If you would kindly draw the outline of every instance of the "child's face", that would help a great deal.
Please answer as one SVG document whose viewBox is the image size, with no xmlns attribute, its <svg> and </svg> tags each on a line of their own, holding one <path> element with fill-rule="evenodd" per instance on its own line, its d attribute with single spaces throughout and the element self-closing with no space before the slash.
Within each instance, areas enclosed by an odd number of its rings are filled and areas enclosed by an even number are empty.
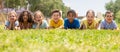
<svg viewBox="0 0 120 52">
<path fill-rule="evenodd" d="M 37 13 L 35 16 L 35 21 L 40 22 L 38 21 L 42 21 L 42 17 L 40 13 Z"/>
<path fill-rule="evenodd" d="M 15 14 L 11 13 L 8 17 L 8 20 L 12 22 L 14 22 L 16 19 L 17 18 Z"/>
<path fill-rule="evenodd" d="M 71 13 L 69 13 L 68 16 L 67 16 L 69 20 L 73 20 L 75 16 Z"/>
<path fill-rule="evenodd" d="M 52 15 L 52 19 L 55 21 L 58 21 L 60 18 L 61 17 L 59 13 L 55 12 L 57 13 L 53 13 Z"/>
<path fill-rule="evenodd" d="M 106 14 L 105 19 L 108 23 L 111 23 L 113 19 L 113 16 L 111 12 L 110 14 Z"/>
<path fill-rule="evenodd" d="M 94 19 L 94 17 L 93 13 L 88 13 L 86 17 L 87 17 L 87 19 L 88 23 L 92 23 Z"/>
<path fill-rule="evenodd" d="M 28 13 L 26 12 L 24 12 L 23 17 L 24 22 L 26 22 L 28 19 Z"/>
</svg>

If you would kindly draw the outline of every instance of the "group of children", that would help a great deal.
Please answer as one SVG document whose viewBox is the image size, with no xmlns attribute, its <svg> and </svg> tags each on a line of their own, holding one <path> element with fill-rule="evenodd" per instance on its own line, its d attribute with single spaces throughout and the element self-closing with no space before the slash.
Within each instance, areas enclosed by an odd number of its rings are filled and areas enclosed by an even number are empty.
<svg viewBox="0 0 120 52">
<path fill-rule="evenodd" d="M 113 13 L 114 12 L 108 11 L 105 13 L 105 19 L 101 20 L 99 20 L 96 18 L 95 17 L 95 12 L 92 10 L 88 10 L 86 13 L 86 17 L 80 21 L 80 20 L 76 18 L 76 14 L 77 15 L 75 11 L 73 10 L 69 10 L 67 13 L 67 18 L 63 19 L 62 16 L 62 14 L 60 10 L 53 10 L 51 13 L 51 18 L 49 22 L 49 23 L 46 21 L 44 16 L 42 12 L 40 11 L 36 11 L 33 16 L 29 11 L 23 11 L 19 16 L 19 18 L 15 11 L 12 11 L 8 13 L 8 15 L 7 19 L 5 23 L 5 29 L 14 30 L 30 29 L 57 29 L 55 28 L 63 29 L 109 29 L 114 30 L 118 28 L 117 25 L 113 19 L 114 18 Z"/>
</svg>

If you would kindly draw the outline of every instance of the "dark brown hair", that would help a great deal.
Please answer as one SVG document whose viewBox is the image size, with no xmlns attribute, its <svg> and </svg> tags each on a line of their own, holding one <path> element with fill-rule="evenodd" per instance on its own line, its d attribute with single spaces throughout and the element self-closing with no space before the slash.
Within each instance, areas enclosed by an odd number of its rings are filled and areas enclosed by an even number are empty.
<svg viewBox="0 0 120 52">
<path fill-rule="evenodd" d="M 61 10 L 56 9 L 51 12 L 51 16 L 55 13 L 59 13 L 60 16 L 63 14 L 59 11 Z"/>
<path fill-rule="evenodd" d="M 20 15 L 18 19 L 19 22 L 24 22 L 23 19 L 24 13 L 27 12 L 28 19 L 27 22 L 32 23 L 33 22 L 33 18 L 32 14 L 28 11 L 24 10 L 26 11 L 23 11 Z"/>
<path fill-rule="evenodd" d="M 76 12 L 73 10 L 69 10 L 67 13 L 67 17 L 69 14 L 70 13 L 71 13 L 75 16 L 76 16 Z"/>
<path fill-rule="evenodd" d="M 108 11 L 105 12 L 105 16 L 108 14 L 112 14 L 112 17 L 114 15 L 113 12 L 108 10 Z"/>
</svg>

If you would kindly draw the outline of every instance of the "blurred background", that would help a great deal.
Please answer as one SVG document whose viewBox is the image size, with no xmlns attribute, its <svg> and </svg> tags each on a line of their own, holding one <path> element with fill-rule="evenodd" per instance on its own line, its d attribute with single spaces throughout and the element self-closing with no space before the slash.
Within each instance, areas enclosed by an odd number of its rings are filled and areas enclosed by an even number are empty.
<svg viewBox="0 0 120 52">
<path fill-rule="evenodd" d="M 47 19 L 48 17 L 48 19 L 50 18 L 50 14 L 53 9 L 57 9 L 61 10 L 63 15 L 62 16 L 64 19 L 66 16 L 66 14 L 69 9 L 74 9 L 78 15 L 79 20 L 80 19 L 84 18 L 87 10 L 91 9 L 95 11 L 96 13 L 96 17 L 100 18 L 104 18 L 104 13 L 108 10 L 112 10 L 110 11 L 114 12 L 115 15 L 114 15 L 116 22 L 120 23 L 120 0 L 0 0 L 0 24 L 4 24 L 4 20 L 5 21 L 7 16 L 6 16 L 9 11 L 15 10 L 17 12 L 18 16 L 19 16 L 19 15 L 22 11 L 27 10 L 31 11 L 31 13 L 32 13 L 37 10 L 38 10 L 42 11 L 46 18 Z"/>
</svg>

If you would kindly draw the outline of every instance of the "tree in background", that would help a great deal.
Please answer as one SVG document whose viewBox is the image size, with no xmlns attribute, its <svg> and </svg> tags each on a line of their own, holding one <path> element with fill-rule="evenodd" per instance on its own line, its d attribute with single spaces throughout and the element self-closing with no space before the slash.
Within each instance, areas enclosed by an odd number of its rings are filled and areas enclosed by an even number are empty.
<svg viewBox="0 0 120 52">
<path fill-rule="evenodd" d="M 24 7 L 25 5 L 25 1 L 27 0 L 5 0 L 5 4 L 3 4 L 7 7 L 5 8 L 18 8 L 18 6 Z"/>
<path fill-rule="evenodd" d="M 5 0 L 5 6 L 8 8 L 16 8 L 17 10 L 18 6 L 26 8 L 26 7 L 29 3 L 30 7 L 30 10 L 33 12 L 37 10 L 39 10 L 43 12 L 43 13 L 46 17 L 50 16 L 51 11 L 55 9 L 58 9 L 62 11 L 63 15 L 64 18 L 66 13 L 70 8 L 65 6 L 62 0 Z M 27 2 L 26 3 L 26 1 L 27 1 Z"/>
<path fill-rule="evenodd" d="M 119 19 L 120 17 L 120 16 L 118 16 L 120 12 L 119 13 L 120 9 L 120 0 L 113 1 L 111 0 L 110 2 L 106 3 L 105 7 L 106 9 L 111 11 L 114 12 L 115 16 L 115 19 Z"/>
<path fill-rule="evenodd" d="M 120 24 L 120 11 L 118 11 L 115 16 L 116 16 L 117 20 L 116 18 L 117 22 L 119 22 Z"/>
<path fill-rule="evenodd" d="M 30 10 L 34 12 L 34 11 L 39 10 L 41 10 L 44 14 L 46 16 L 50 16 L 51 11 L 55 9 L 58 9 L 62 11 L 63 15 L 64 18 L 66 13 L 70 8 L 65 6 L 62 0 L 35 0 L 37 1 L 32 0 L 28 0 L 30 4 L 31 5 Z"/>
<path fill-rule="evenodd" d="M 0 9 L 4 8 L 3 7 L 3 0 L 0 0 Z"/>
</svg>

